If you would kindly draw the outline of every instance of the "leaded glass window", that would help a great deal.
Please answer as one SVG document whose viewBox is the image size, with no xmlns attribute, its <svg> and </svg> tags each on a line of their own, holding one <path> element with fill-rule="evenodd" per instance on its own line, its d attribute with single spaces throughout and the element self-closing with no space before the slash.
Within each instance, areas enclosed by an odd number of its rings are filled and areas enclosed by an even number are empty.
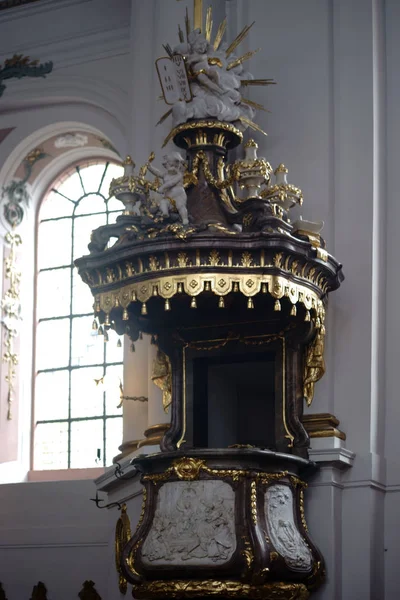
<svg viewBox="0 0 400 600">
<path fill-rule="evenodd" d="M 119 405 L 119 382 L 122 378 L 123 362 L 123 348 L 114 330 L 108 330 L 108 338 L 92 328 L 93 318 L 93 298 L 87 285 L 83 284 L 73 264 L 74 259 L 87 254 L 91 231 L 101 225 L 114 222 L 121 211 L 121 203 L 108 195 L 111 179 L 123 175 L 123 168 L 119 165 L 101 161 L 94 161 L 71 168 L 57 181 L 43 201 L 38 216 L 36 326 L 36 374 L 35 397 L 34 469 L 47 469 L 85 468 L 110 465 L 122 438 L 122 414 Z"/>
</svg>

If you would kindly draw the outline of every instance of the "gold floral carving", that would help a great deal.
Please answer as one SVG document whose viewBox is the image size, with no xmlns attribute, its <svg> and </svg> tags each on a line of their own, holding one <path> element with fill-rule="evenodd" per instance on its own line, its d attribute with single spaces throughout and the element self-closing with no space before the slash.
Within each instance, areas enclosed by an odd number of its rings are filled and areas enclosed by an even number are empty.
<svg viewBox="0 0 400 600">
<path fill-rule="evenodd" d="M 150 481 L 154 483 L 164 482 L 175 476 L 182 480 L 191 481 L 198 479 L 202 472 L 211 475 L 222 478 L 229 477 L 238 482 L 240 478 L 252 476 L 253 480 L 251 484 L 251 503 L 256 502 L 256 481 L 263 483 L 268 483 L 286 478 L 293 479 L 293 485 L 301 481 L 297 478 L 288 475 L 288 471 L 284 471 L 273 473 L 266 473 L 262 472 L 256 473 L 243 469 L 220 469 L 212 468 L 207 465 L 205 460 L 193 457 L 184 457 L 174 461 L 173 464 L 162 473 L 148 474 L 143 476 L 143 481 Z M 253 503 L 251 508 L 253 509 Z"/>
<path fill-rule="evenodd" d="M 208 596 L 230 598 L 248 598 L 256 600 L 266 599 L 273 600 L 308 600 L 309 596 L 309 592 L 304 584 L 298 583 L 270 582 L 259 586 L 244 583 L 239 581 L 219 580 L 194 580 L 150 581 L 137 585 L 133 585 L 133 596 L 139 600 L 162 598 L 168 597 L 173 598 L 194 598 Z"/>
<path fill-rule="evenodd" d="M 162 390 L 162 400 L 164 411 L 167 412 L 172 401 L 172 372 L 170 359 L 165 353 L 158 349 L 156 357 L 153 362 L 153 369 L 151 378 L 154 384 Z"/>
<path fill-rule="evenodd" d="M 154 256 L 150 256 L 149 259 L 149 267 L 150 271 L 157 271 L 160 267 L 158 259 Z"/>
<path fill-rule="evenodd" d="M 209 265 L 214 267 L 220 265 L 220 255 L 218 251 L 214 249 L 210 251 L 209 258 Z"/>
<path fill-rule="evenodd" d="M 128 518 L 126 504 L 123 504 L 121 508 L 121 513 L 116 525 L 115 534 L 115 563 L 119 578 L 119 583 L 118 583 L 120 592 L 125 595 L 127 591 L 127 581 L 123 574 L 121 566 L 122 554 L 123 548 L 131 538 L 131 529 L 129 517 Z"/>
<path fill-rule="evenodd" d="M 145 487 L 143 489 L 143 494 L 141 511 L 138 522 L 136 526 L 135 534 L 138 531 L 140 526 L 141 526 L 144 519 L 146 506 L 147 498 L 147 491 Z"/>
<path fill-rule="evenodd" d="M 188 266 L 189 260 L 187 254 L 183 252 L 179 252 L 177 256 L 177 261 L 178 267 L 182 268 Z"/>
<path fill-rule="evenodd" d="M 308 346 L 306 350 L 305 359 L 303 393 L 308 406 L 311 405 L 314 395 L 314 389 L 315 383 L 321 379 L 325 372 L 324 347 L 324 336 L 320 329 L 319 329 L 313 341 Z"/>
<path fill-rule="evenodd" d="M 200 472 L 202 472 L 219 477 L 230 477 L 235 481 L 247 474 L 247 471 L 238 469 L 214 469 L 207 466 L 204 460 L 191 457 L 184 457 L 173 462 L 172 466 L 162 473 L 143 475 L 143 481 L 151 481 L 155 483 L 166 481 L 173 476 L 176 476 L 182 480 L 190 481 L 198 479 Z"/>
<path fill-rule="evenodd" d="M 250 571 L 253 563 L 254 561 L 254 554 L 249 539 L 245 536 L 243 536 L 244 546 L 245 546 L 241 553 L 245 560 L 247 570 Z"/>
<path fill-rule="evenodd" d="M 250 252 L 246 251 L 247 252 L 243 252 L 241 258 L 241 266 L 246 267 L 252 267 L 253 265 L 253 260 L 252 256 Z"/>
<path fill-rule="evenodd" d="M 299 505 L 301 521 L 304 529 L 308 534 L 308 528 L 305 517 L 304 500 L 304 492 L 303 488 L 300 488 Z"/>
<path fill-rule="evenodd" d="M 200 470 L 205 467 L 204 461 L 198 459 L 192 458 L 187 458 L 174 462 L 174 469 L 176 474 L 180 479 L 189 481 L 197 479 L 199 474 Z"/>
</svg>

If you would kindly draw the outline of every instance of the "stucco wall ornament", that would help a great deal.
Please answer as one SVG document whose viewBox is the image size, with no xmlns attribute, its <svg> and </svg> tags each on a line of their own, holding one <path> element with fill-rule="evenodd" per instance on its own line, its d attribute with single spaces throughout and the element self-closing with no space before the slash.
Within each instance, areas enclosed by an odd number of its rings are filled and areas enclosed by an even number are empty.
<svg viewBox="0 0 400 600">
<path fill-rule="evenodd" d="M 7 415 L 8 420 L 12 420 L 12 407 L 14 395 L 14 381 L 16 377 L 16 367 L 18 363 L 18 356 L 15 350 L 15 339 L 19 333 L 19 328 L 21 317 L 20 284 L 21 275 L 16 263 L 16 249 L 22 242 L 21 237 L 17 234 L 13 232 L 8 232 L 5 237 L 5 242 L 10 245 L 9 253 L 4 262 L 5 268 L 5 277 L 9 282 L 9 286 L 4 295 L 1 302 L 1 306 L 3 314 L 2 319 L 2 324 L 5 330 L 4 349 L 2 359 L 8 366 L 7 372 L 5 379 L 8 386 L 7 399 L 8 406 Z"/>
<path fill-rule="evenodd" d="M 46 63 L 40 64 L 38 60 L 31 60 L 29 56 L 17 55 L 16 53 L 12 58 L 6 59 L 4 63 L 0 68 L 0 98 L 3 94 L 6 86 L 2 84 L 2 81 L 13 78 L 20 79 L 24 77 L 44 77 L 52 71 L 53 67 L 53 63 L 50 61 Z"/>
<path fill-rule="evenodd" d="M 32 173 L 34 165 L 39 161 L 48 156 L 41 148 L 35 148 L 25 157 L 22 163 L 24 173 L 23 180 L 14 179 L 3 187 L 1 195 L 2 212 L 5 224 L 11 228 L 4 237 L 4 242 L 9 248 L 4 261 L 4 276 L 9 285 L 5 285 L 6 290 L 1 301 L 2 317 L 2 323 L 5 333 L 2 359 L 8 366 L 5 379 L 8 386 L 7 399 L 8 406 L 7 415 L 8 420 L 12 420 L 12 407 L 15 389 L 14 383 L 17 375 L 16 368 L 18 364 L 18 355 L 15 348 L 15 343 L 18 336 L 21 317 L 20 287 L 21 275 L 17 263 L 17 248 L 22 244 L 22 237 L 14 231 L 23 221 L 26 209 L 29 205 L 30 198 L 28 190 L 28 181 Z"/>
<path fill-rule="evenodd" d="M 65 148 L 71 148 L 82 147 L 88 144 L 88 136 L 80 133 L 68 133 L 61 136 L 57 137 L 54 143 L 54 147 L 58 149 Z"/>
<path fill-rule="evenodd" d="M 20 225 L 23 221 L 25 209 L 29 206 L 30 198 L 28 187 L 28 182 L 32 175 L 33 169 L 36 163 L 41 160 L 50 156 L 44 152 L 42 148 L 35 148 L 29 152 L 22 162 L 23 171 L 24 173 L 22 179 L 15 178 L 3 187 L 0 200 L 3 207 L 3 218 L 7 224 L 14 228 Z"/>
</svg>

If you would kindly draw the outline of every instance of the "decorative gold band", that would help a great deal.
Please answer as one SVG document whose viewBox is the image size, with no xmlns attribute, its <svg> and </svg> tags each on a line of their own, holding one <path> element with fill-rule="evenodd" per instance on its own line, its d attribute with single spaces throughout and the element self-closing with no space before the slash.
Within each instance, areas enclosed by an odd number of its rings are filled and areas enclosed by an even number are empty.
<svg viewBox="0 0 400 600">
<path fill-rule="evenodd" d="M 237 581 L 205 580 L 175 580 L 173 581 L 151 581 L 133 586 L 133 594 L 135 598 L 142 599 L 164 598 L 168 597 L 173 598 L 194 598 L 207 596 L 233 598 L 242 598 L 259 599 L 274 598 L 274 600 L 308 600 L 309 593 L 305 585 L 300 583 L 295 583 L 273 582 L 257 586 Z"/>
<path fill-rule="evenodd" d="M 209 129 L 229 132 L 238 138 L 238 144 L 243 140 L 243 134 L 239 129 L 232 124 L 215 120 L 201 120 L 197 121 L 194 121 L 183 123 L 171 130 L 166 139 L 164 140 L 163 147 L 172 139 L 176 137 L 177 135 L 186 133 L 197 132 L 201 129 Z"/>
<path fill-rule="evenodd" d="M 310 438 L 336 437 L 342 440 L 346 440 L 346 434 L 338 429 L 340 422 L 335 416 L 328 413 L 323 413 L 319 414 L 315 414 L 303 415 L 302 420 L 304 426 Z"/>
<path fill-rule="evenodd" d="M 165 299 L 169 299 L 178 294 L 185 292 L 190 296 L 197 296 L 205 291 L 211 291 L 220 296 L 224 296 L 233 291 L 237 291 L 248 297 L 252 297 L 261 292 L 270 294 L 273 298 L 278 299 L 286 296 L 294 305 L 298 302 L 304 305 L 307 310 L 313 309 L 317 310 L 321 306 L 321 301 L 317 293 L 305 286 L 291 281 L 285 277 L 262 273 L 238 273 L 222 271 L 218 272 L 192 273 L 170 276 L 155 276 L 151 278 L 126 285 L 113 292 L 102 292 L 96 296 L 96 305 L 108 315 L 114 307 L 127 308 L 131 302 L 137 300 L 144 303 L 154 296 L 160 296 Z"/>
</svg>

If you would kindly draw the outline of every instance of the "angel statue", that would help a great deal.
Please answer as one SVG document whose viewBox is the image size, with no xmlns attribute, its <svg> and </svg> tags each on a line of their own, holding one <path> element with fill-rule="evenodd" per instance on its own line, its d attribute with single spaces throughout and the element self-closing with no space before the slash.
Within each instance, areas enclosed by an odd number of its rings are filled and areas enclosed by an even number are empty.
<svg viewBox="0 0 400 600">
<path fill-rule="evenodd" d="M 158 193 L 162 194 L 162 198 L 159 202 L 161 211 L 164 216 L 169 216 L 169 212 L 170 204 L 175 205 L 183 224 L 185 225 L 189 224 L 187 206 L 187 197 L 183 182 L 184 175 L 186 167 L 186 163 L 179 152 L 175 151 L 164 156 L 162 164 L 164 171 L 159 170 L 149 163 L 147 167 L 152 174 L 162 180 L 163 182 L 158 189 Z"/>
<path fill-rule="evenodd" d="M 236 121 L 243 117 L 250 119 L 254 116 L 254 110 L 247 104 L 243 103 L 240 90 L 243 71 L 241 63 L 236 65 L 228 64 L 225 45 L 215 51 L 212 45 L 198 28 L 189 33 L 187 43 L 182 43 L 175 47 L 173 52 L 184 55 L 189 77 L 191 93 L 193 97 L 191 101 L 187 103 L 183 101 L 177 102 L 173 107 L 172 112 L 174 124 L 179 124 L 193 118 L 198 119 L 212 117 L 229 122 Z"/>
</svg>

